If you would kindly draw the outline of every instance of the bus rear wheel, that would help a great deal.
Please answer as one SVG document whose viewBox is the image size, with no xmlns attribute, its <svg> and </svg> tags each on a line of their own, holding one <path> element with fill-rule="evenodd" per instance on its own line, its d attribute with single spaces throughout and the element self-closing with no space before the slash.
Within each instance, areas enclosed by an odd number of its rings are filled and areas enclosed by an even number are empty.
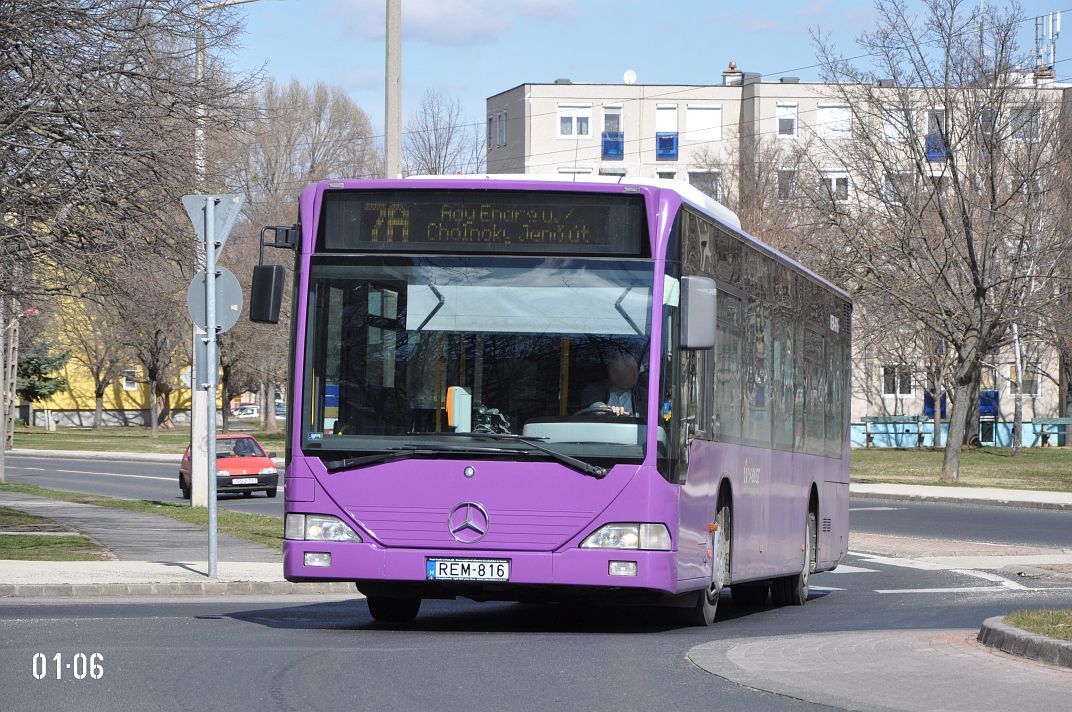
<svg viewBox="0 0 1072 712">
<path fill-rule="evenodd" d="M 369 611 L 373 619 L 379 622 L 392 623 L 408 623 L 413 621 L 418 614 L 421 603 L 421 598 L 399 598 L 374 595 L 366 597 Z"/>
<path fill-rule="evenodd" d="M 778 605 L 803 605 L 809 596 L 809 578 L 815 562 L 816 515 L 814 511 L 809 511 L 807 519 L 804 562 L 801 571 L 796 574 L 776 579 L 771 587 L 774 603 Z"/>
</svg>

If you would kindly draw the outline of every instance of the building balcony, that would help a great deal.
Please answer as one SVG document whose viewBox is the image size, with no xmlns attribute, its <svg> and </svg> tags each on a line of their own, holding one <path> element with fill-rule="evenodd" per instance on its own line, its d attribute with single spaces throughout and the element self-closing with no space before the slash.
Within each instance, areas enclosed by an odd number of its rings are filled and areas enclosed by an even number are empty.
<svg viewBox="0 0 1072 712">
<path fill-rule="evenodd" d="M 678 132 L 656 132 L 656 160 L 663 161 L 676 161 L 678 158 Z"/>
<path fill-rule="evenodd" d="M 624 156 L 624 132 L 620 131 L 604 131 L 602 134 L 602 160 L 623 160 Z"/>
<path fill-rule="evenodd" d="M 925 153 L 928 161 L 937 162 L 947 161 L 948 152 L 944 139 L 940 134 L 934 133 L 926 135 L 925 142 Z"/>
</svg>

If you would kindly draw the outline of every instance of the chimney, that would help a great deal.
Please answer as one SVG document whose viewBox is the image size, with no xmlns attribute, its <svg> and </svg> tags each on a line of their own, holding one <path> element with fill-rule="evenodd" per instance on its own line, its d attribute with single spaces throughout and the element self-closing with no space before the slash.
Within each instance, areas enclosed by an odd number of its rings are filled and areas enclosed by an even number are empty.
<svg viewBox="0 0 1072 712">
<path fill-rule="evenodd" d="M 737 68 L 735 61 L 730 61 L 727 70 L 722 71 L 723 83 L 726 86 L 740 86 L 742 83 L 742 73 Z"/>
</svg>

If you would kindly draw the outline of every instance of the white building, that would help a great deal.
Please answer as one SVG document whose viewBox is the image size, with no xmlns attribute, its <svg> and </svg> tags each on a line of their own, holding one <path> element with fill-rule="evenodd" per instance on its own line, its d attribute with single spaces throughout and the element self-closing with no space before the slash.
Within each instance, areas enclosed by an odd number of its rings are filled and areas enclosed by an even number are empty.
<svg viewBox="0 0 1072 712">
<path fill-rule="evenodd" d="M 766 82 L 757 74 L 741 72 L 731 62 L 719 85 L 655 85 L 575 83 L 563 78 L 549 84 L 526 83 L 487 98 L 487 169 L 488 173 L 565 174 L 580 180 L 594 175 L 671 178 L 689 182 L 719 200 L 736 188 L 719 167 L 731 165 L 747 152 L 743 144 L 758 137 L 787 152 L 811 150 L 819 179 L 834 200 L 845 204 L 868 199 L 831 147 L 840 139 L 852 140 L 853 107 L 836 97 L 833 85 L 801 82 L 792 76 Z M 852 405 L 855 443 L 866 444 L 864 419 L 905 419 L 925 414 L 926 375 L 920 359 L 888 353 L 858 353 L 854 361 L 854 394 Z M 1022 355 L 1025 444 L 1042 444 L 1041 431 L 1029 423 L 1037 418 L 1064 415 L 1058 393 L 1067 392 L 1057 351 L 1046 344 L 1034 344 Z M 1016 371 L 1012 350 L 991 355 L 983 376 L 983 440 L 999 444 L 1010 443 Z M 928 425 L 899 423 L 875 426 L 875 444 L 915 445 L 918 432 L 929 442 Z M 1024 86 L 1037 86 L 1058 104 L 1072 104 L 1072 90 L 1028 75 Z M 787 198 L 798 188 L 796 166 L 778 173 L 776 192 Z M 929 134 L 932 123 L 946 120 L 943 112 L 924 107 L 918 112 L 919 134 Z M 882 199 L 882 188 L 871 191 L 871 199 Z"/>
</svg>

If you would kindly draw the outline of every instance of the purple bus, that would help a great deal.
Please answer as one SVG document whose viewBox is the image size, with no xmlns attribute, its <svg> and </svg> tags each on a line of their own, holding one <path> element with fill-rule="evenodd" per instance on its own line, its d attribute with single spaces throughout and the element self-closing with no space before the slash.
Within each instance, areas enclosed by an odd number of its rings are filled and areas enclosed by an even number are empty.
<svg viewBox="0 0 1072 712">
<path fill-rule="evenodd" d="M 274 228 L 274 247 L 296 248 L 291 380 L 286 453 L 284 573 L 289 581 L 355 581 L 376 621 L 406 622 L 417 616 L 422 599 L 623 602 L 677 607 L 691 624 L 710 625 L 724 587 L 744 604 L 803 604 L 811 572 L 834 569 L 847 551 L 851 300 L 843 291 L 743 232 L 736 215 L 683 182 L 664 180 L 567 182 L 533 176 L 323 181 L 303 189 L 298 226 Z M 282 265 L 256 267 L 250 319 L 277 322 L 284 278 Z"/>
</svg>

